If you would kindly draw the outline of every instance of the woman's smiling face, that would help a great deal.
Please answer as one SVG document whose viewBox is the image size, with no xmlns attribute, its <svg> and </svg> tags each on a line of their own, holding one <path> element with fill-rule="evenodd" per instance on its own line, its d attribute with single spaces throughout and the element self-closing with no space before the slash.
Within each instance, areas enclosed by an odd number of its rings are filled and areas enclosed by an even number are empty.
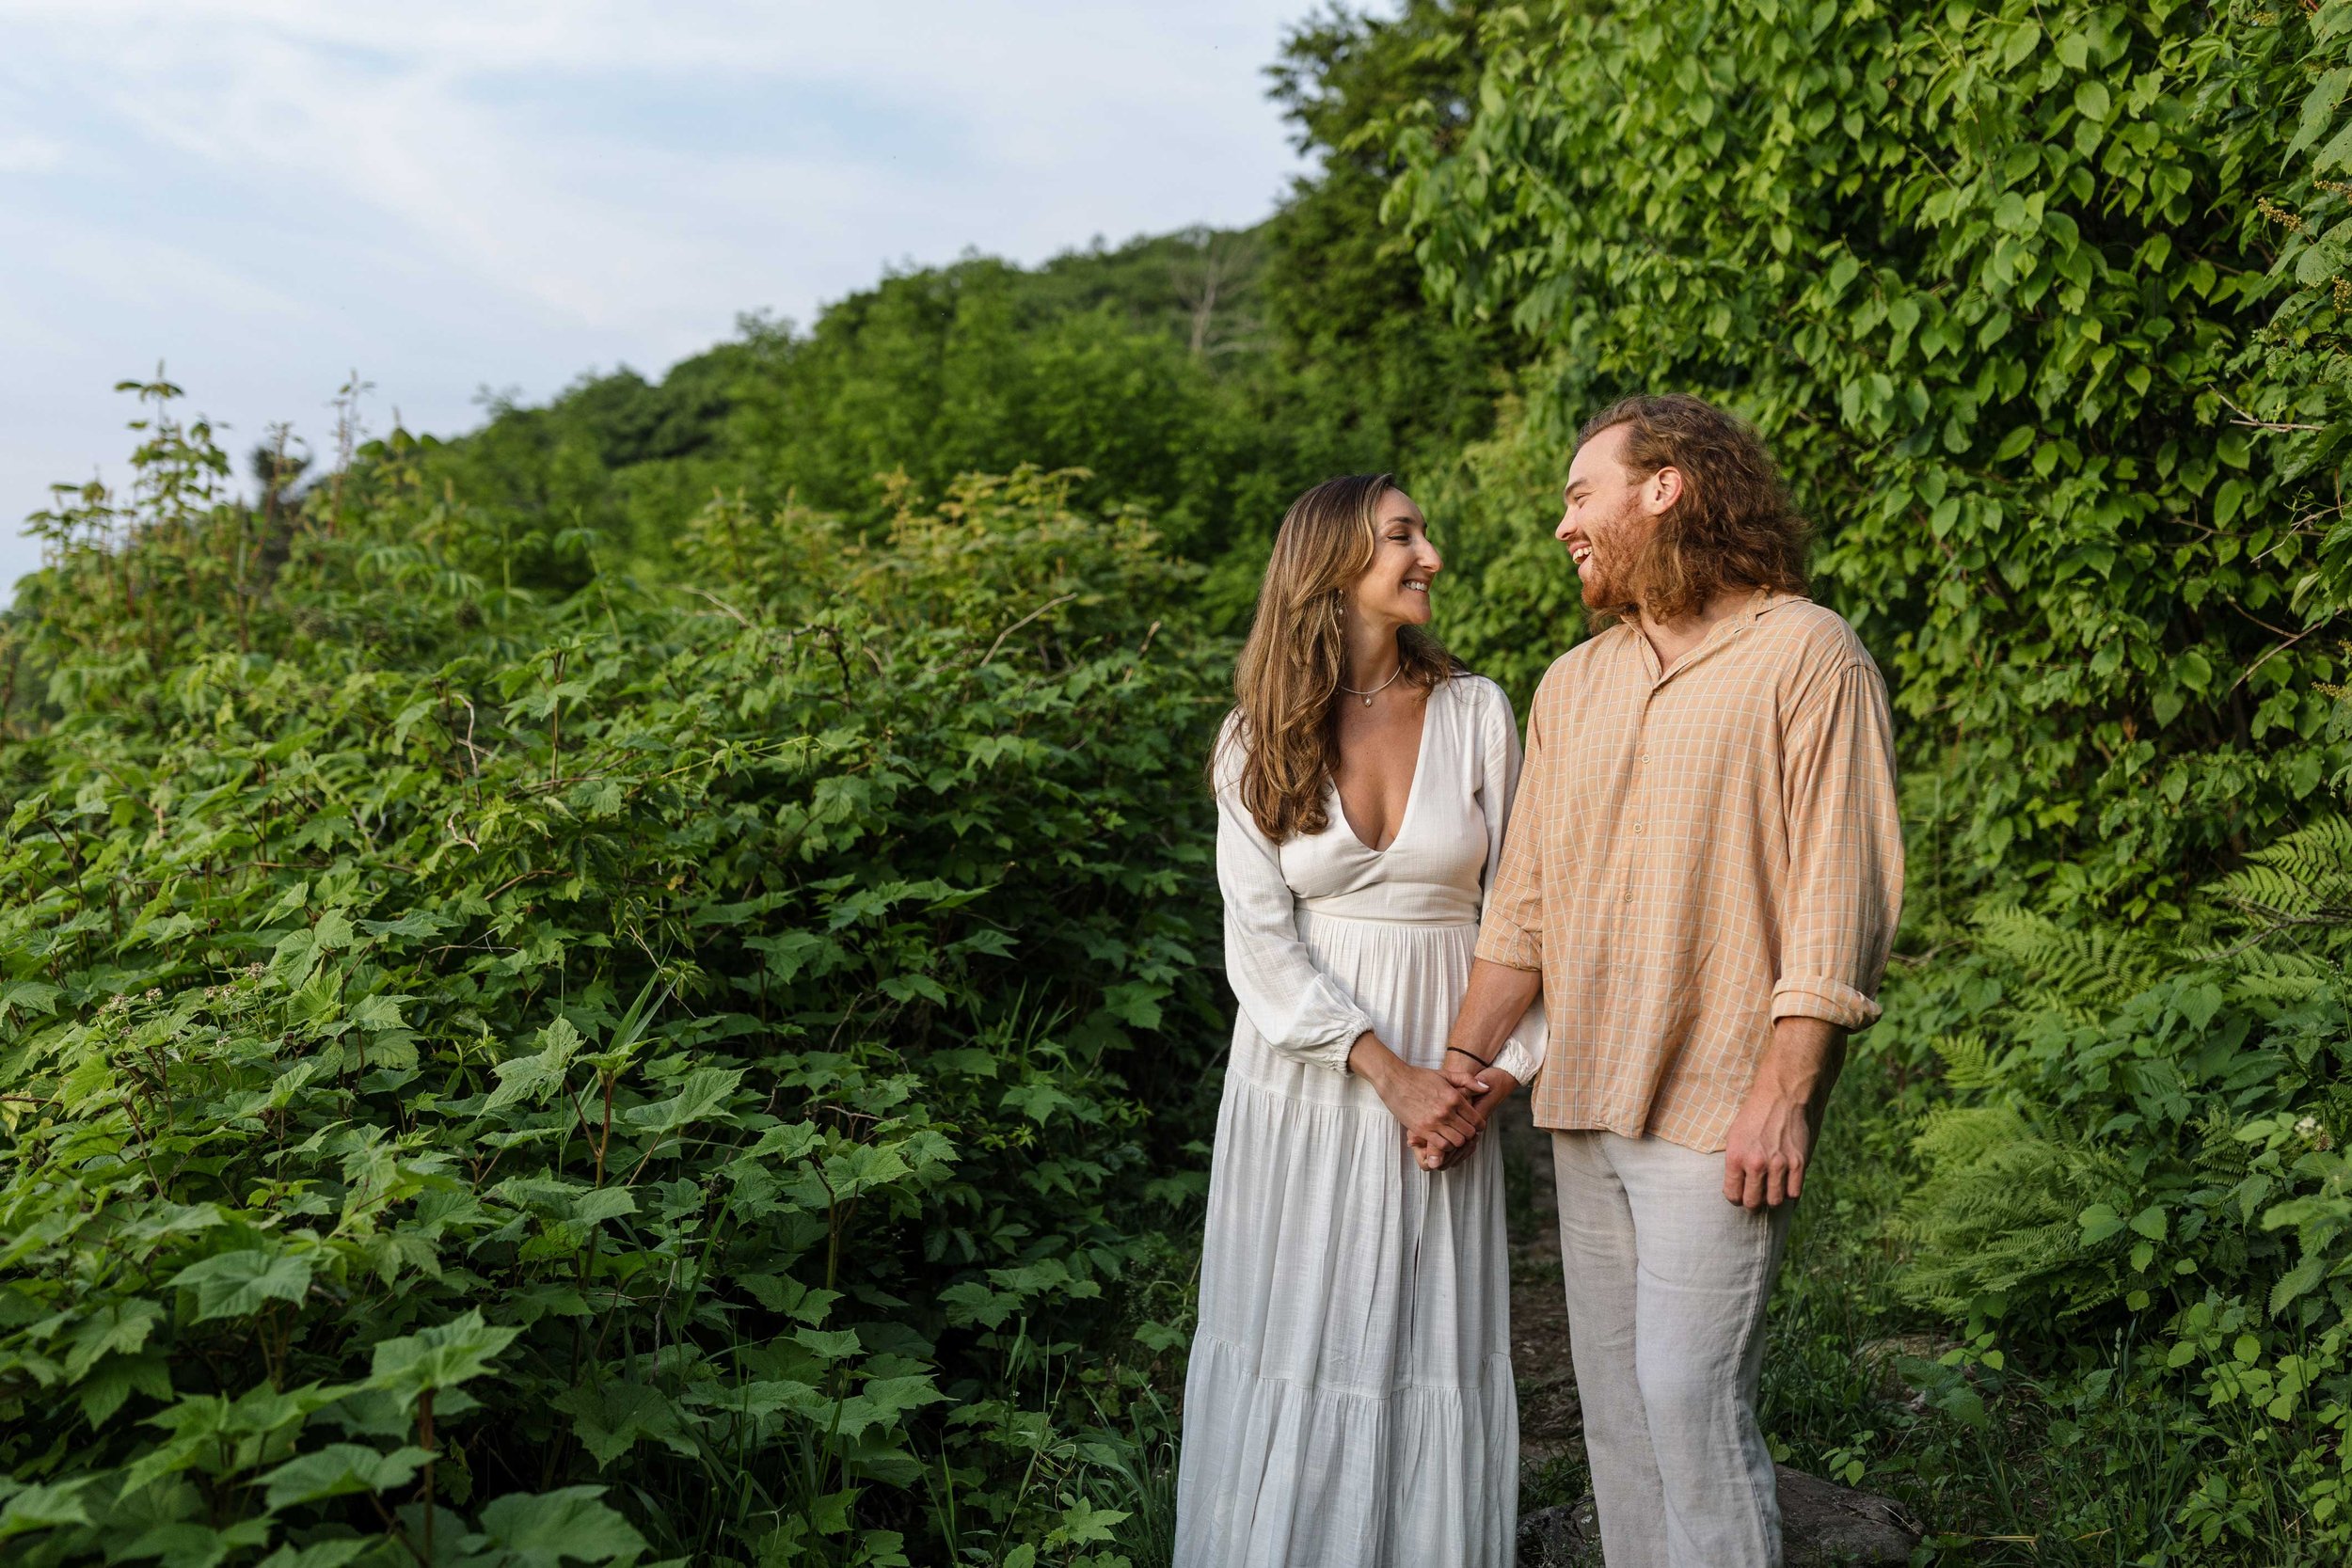
<svg viewBox="0 0 2352 1568">
<path fill-rule="evenodd" d="M 1398 625 L 1426 625 L 1431 618 L 1430 591 L 1432 580 L 1444 562 L 1429 540 L 1426 521 L 1418 506 L 1401 490 L 1391 488 L 1382 495 L 1377 507 L 1375 550 L 1372 563 L 1351 586 L 1350 611 L 1373 622 Z"/>
</svg>

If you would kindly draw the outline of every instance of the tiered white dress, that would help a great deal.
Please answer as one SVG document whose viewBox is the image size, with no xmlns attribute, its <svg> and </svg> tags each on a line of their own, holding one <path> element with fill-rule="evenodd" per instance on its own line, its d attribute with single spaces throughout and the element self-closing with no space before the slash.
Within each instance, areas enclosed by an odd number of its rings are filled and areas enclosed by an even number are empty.
<svg viewBox="0 0 2352 1568">
<path fill-rule="evenodd" d="M 1454 1170 L 1423 1172 L 1379 1096 L 1344 1068 L 1351 1045 L 1367 1027 L 1410 1063 L 1436 1068 L 1470 973 L 1485 892 L 1494 874 L 1520 758 L 1509 700 L 1491 680 L 1457 675 L 1430 694 L 1416 774 L 1392 844 L 1377 852 L 1356 838 L 1333 792 L 1327 831 L 1275 846 L 1239 802 L 1239 746 L 1220 748 L 1218 870 L 1226 909 L 1227 972 L 1240 1004 L 1216 1134 L 1200 1274 L 1200 1316 L 1186 1383 L 1174 1564 L 1185 1568 L 1511 1568 L 1518 1487 L 1518 1415 L 1508 1349 L 1507 1259 L 1497 1139 L 1489 1135 Z M 1538 1005 L 1496 1060 L 1525 1083 L 1540 1065 L 1545 1025 Z"/>
</svg>

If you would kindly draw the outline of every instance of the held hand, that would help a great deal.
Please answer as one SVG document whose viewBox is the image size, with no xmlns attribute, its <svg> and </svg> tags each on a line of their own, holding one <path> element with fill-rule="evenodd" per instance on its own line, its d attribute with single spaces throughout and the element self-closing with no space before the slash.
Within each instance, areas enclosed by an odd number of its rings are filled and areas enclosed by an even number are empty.
<svg viewBox="0 0 2352 1568">
<path fill-rule="evenodd" d="M 1370 1082 L 1426 1164 L 1431 1156 L 1474 1141 L 1481 1124 L 1471 1112 L 1471 1098 L 1436 1071 L 1414 1067 L 1398 1057 L 1368 1031 L 1357 1039 L 1349 1056 L 1351 1069 Z"/>
<path fill-rule="evenodd" d="M 1509 1071 L 1494 1067 L 1481 1068 L 1457 1053 L 1449 1054 L 1448 1062 L 1458 1062 L 1469 1070 L 1458 1078 L 1453 1071 L 1445 1074 L 1472 1096 L 1470 1108 L 1483 1132 L 1489 1118 L 1516 1093 L 1520 1084 Z M 1426 1155 L 1422 1162 L 1425 1169 L 1450 1169 L 1467 1158 L 1475 1144 L 1442 1152 L 1433 1165 Z"/>
<path fill-rule="evenodd" d="M 1471 1098 L 1437 1072 L 1400 1062 L 1377 1086 L 1385 1104 L 1406 1132 L 1407 1142 L 1421 1151 L 1423 1166 L 1454 1150 L 1467 1148 L 1478 1137 L 1482 1124 L 1473 1112 Z"/>
<path fill-rule="evenodd" d="M 1749 1093 L 1727 1135 L 1723 1190 L 1725 1200 L 1752 1211 L 1798 1199 L 1818 1127 L 1818 1116 L 1807 1100 L 1789 1095 L 1761 1082 Z"/>
</svg>

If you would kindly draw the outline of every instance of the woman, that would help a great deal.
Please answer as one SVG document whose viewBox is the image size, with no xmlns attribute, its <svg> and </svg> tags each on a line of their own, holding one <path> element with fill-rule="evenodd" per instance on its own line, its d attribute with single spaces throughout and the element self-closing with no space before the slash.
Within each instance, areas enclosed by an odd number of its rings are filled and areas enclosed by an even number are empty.
<svg viewBox="0 0 2352 1568">
<path fill-rule="evenodd" d="M 1334 479 L 1300 496 L 1284 518 L 1235 677 L 1237 702 L 1214 755 L 1229 976 L 1240 1004 L 1216 1135 L 1178 1489 L 1176 1568 L 1510 1568 L 1516 1520 L 1518 1416 L 1507 1346 L 1507 1263 L 1496 1140 L 1479 1135 L 1485 1115 L 1539 1067 L 1544 1027 L 1535 1008 L 1486 1072 L 1474 1104 L 1436 1071 L 1471 963 L 1484 892 L 1498 859 L 1519 759 L 1512 710 L 1499 687 L 1460 668 L 1426 635 L 1431 586 L 1442 563 L 1412 500 L 1382 475 Z"/>
</svg>

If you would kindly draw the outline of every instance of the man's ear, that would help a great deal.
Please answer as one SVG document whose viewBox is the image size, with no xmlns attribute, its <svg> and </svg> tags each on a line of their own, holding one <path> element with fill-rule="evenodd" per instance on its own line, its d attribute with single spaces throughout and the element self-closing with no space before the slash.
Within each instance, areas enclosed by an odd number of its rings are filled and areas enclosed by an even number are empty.
<svg viewBox="0 0 2352 1568">
<path fill-rule="evenodd" d="M 1669 466 L 1657 470 L 1645 487 L 1644 500 L 1652 515 L 1661 515 L 1673 507 L 1684 491 L 1684 479 L 1678 468 Z"/>
</svg>

